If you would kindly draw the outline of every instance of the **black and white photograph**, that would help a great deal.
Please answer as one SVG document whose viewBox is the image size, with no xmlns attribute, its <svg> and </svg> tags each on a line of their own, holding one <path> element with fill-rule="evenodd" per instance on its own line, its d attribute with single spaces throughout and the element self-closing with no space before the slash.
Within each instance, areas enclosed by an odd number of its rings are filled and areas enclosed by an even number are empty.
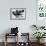
<svg viewBox="0 0 46 46">
<path fill-rule="evenodd" d="M 26 19 L 26 8 L 10 8 L 10 19 L 13 20 L 22 20 Z"/>
</svg>

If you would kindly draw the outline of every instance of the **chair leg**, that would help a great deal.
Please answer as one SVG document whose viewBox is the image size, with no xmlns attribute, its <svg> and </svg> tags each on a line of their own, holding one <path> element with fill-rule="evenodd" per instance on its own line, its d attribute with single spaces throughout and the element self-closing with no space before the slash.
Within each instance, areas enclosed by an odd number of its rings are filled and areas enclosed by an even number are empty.
<svg viewBox="0 0 46 46">
<path fill-rule="evenodd" d="M 7 42 L 5 40 L 5 46 L 7 46 Z"/>
<path fill-rule="evenodd" d="M 4 43 L 5 41 L 5 46 L 7 46 L 7 34 L 5 34 L 5 40 Z"/>
</svg>

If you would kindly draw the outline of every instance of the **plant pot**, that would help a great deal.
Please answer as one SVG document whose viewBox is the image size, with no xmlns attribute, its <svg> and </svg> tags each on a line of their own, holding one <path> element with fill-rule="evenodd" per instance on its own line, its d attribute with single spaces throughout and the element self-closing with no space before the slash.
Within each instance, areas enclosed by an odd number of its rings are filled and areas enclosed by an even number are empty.
<svg viewBox="0 0 46 46">
<path fill-rule="evenodd" d="M 44 43 L 44 40 L 46 39 L 40 39 L 40 43 Z"/>
<path fill-rule="evenodd" d="M 39 39 L 36 41 L 40 44 L 43 43 L 45 39 Z"/>
</svg>

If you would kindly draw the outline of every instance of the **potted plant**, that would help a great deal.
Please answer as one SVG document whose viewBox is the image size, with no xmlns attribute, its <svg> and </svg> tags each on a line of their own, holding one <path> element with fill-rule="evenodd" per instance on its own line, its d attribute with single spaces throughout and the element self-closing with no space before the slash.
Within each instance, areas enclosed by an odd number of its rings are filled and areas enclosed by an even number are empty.
<svg viewBox="0 0 46 46">
<path fill-rule="evenodd" d="M 42 38 L 46 38 L 43 36 L 46 36 L 46 33 L 44 32 L 36 32 L 33 34 L 37 39 L 38 43 L 42 43 L 40 41 Z"/>
</svg>

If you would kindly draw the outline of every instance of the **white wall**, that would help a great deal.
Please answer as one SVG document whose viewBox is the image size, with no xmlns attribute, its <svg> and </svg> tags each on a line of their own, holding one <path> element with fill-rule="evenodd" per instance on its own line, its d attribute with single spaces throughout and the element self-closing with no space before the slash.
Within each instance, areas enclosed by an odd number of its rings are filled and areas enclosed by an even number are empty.
<svg viewBox="0 0 46 46">
<path fill-rule="evenodd" d="M 22 32 L 30 32 L 31 36 L 32 35 L 32 31 L 33 32 L 30 26 L 33 24 L 36 24 L 36 0 L 0 0 L 0 34 L 4 33 L 8 28 L 14 27 L 18 26 L 19 27 L 19 31 Z M 10 20 L 10 8 L 26 8 L 26 20 Z M 9 31 L 8 29 L 7 33 Z"/>
</svg>

